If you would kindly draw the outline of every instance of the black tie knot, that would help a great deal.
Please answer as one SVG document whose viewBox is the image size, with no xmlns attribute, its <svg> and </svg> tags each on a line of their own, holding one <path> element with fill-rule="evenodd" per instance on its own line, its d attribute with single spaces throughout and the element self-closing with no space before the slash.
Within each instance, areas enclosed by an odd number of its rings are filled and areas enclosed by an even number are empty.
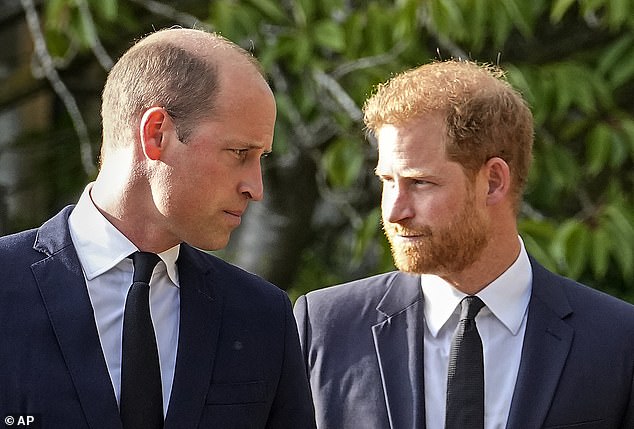
<svg viewBox="0 0 634 429">
<path fill-rule="evenodd" d="M 154 253 L 138 251 L 134 253 L 130 256 L 133 261 L 134 269 L 133 282 L 140 282 L 149 284 L 154 268 L 161 258 L 158 255 Z"/>
<path fill-rule="evenodd" d="M 483 302 L 478 296 L 472 295 L 464 298 L 461 302 L 461 309 L 460 320 L 473 320 L 479 312 L 484 306 Z"/>
</svg>

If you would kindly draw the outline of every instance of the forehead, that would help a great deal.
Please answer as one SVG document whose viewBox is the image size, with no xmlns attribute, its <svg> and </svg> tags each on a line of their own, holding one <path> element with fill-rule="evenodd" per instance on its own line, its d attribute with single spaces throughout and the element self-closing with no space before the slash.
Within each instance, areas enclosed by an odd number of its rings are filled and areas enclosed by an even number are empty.
<svg viewBox="0 0 634 429">
<path fill-rule="evenodd" d="M 276 115 L 276 107 L 274 98 L 268 86 L 263 79 L 248 75 L 244 80 L 236 79 L 227 79 L 221 87 L 216 102 L 216 107 L 211 115 L 195 124 L 195 133 L 214 137 L 214 141 L 220 145 L 233 145 L 237 148 L 260 148 L 266 151 L 271 151 Z"/>
<path fill-rule="evenodd" d="M 379 157 L 377 169 L 391 169 L 395 165 L 412 168 L 417 166 L 441 162 L 448 162 L 446 151 L 447 134 L 443 118 L 439 115 L 425 115 L 400 124 L 385 124 L 378 129 L 377 134 Z"/>
</svg>

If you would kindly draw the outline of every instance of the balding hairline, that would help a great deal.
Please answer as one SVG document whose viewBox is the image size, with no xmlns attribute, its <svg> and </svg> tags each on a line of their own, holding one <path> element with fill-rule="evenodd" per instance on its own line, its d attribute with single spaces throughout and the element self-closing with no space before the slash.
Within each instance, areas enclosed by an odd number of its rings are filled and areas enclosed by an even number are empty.
<svg viewBox="0 0 634 429">
<path fill-rule="evenodd" d="M 177 48 L 183 49 L 188 52 L 199 57 L 212 62 L 217 66 L 222 67 L 222 59 L 215 56 L 209 55 L 209 49 L 225 49 L 230 53 L 234 53 L 238 55 L 232 58 L 240 60 L 243 59 L 255 68 L 262 77 L 266 80 L 266 74 L 261 64 L 253 54 L 220 34 L 216 32 L 209 32 L 204 30 L 183 28 L 178 27 L 161 29 L 144 37 L 136 43 L 130 50 L 153 44 L 165 43 Z M 230 56 L 223 59 L 231 61 L 232 57 Z"/>
</svg>

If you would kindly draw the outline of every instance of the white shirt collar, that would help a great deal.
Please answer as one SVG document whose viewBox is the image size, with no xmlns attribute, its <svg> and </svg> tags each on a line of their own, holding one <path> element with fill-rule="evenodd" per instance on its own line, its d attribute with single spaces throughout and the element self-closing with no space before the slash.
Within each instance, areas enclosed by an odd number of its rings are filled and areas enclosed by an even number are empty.
<svg viewBox="0 0 634 429">
<path fill-rule="evenodd" d="M 514 336 L 518 333 L 530 299 L 532 280 L 532 271 L 529 259 L 522 240 L 518 237 L 520 244 L 520 253 L 514 263 L 502 274 L 477 294 L 486 305 L 481 314 L 492 313 Z M 425 274 L 421 278 L 422 291 L 425 299 L 424 307 L 426 323 L 431 334 L 435 337 L 439 331 L 447 322 L 457 307 L 459 303 L 466 295 L 438 276 Z"/>
<path fill-rule="evenodd" d="M 93 184 L 89 184 L 83 192 L 76 206 L 69 217 L 69 226 L 71 237 L 76 249 L 82 268 L 87 279 L 91 280 L 108 271 L 117 265 L 131 254 L 139 249 L 118 230 L 101 214 L 92 201 L 90 193 Z M 178 275 L 176 264 L 180 249 L 180 244 L 158 254 L 164 264 L 159 264 L 157 270 L 166 269 L 169 277 L 174 285 L 179 286 Z"/>
</svg>

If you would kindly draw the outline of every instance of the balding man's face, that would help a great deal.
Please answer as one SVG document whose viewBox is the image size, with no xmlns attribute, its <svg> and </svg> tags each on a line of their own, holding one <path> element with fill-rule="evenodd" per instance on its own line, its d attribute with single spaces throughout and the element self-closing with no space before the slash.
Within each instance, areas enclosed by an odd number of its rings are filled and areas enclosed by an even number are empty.
<svg viewBox="0 0 634 429">
<path fill-rule="evenodd" d="M 221 87 L 213 117 L 197 124 L 186 144 L 179 142 L 163 153 L 161 170 L 152 186 L 155 204 L 163 216 L 166 231 L 181 241 L 206 250 L 215 250 L 226 246 L 232 230 L 239 225 L 243 214 L 251 200 L 260 200 L 263 196 L 261 157 L 271 151 L 276 113 L 275 101 L 269 87 L 255 69 L 222 70 Z"/>
</svg>

